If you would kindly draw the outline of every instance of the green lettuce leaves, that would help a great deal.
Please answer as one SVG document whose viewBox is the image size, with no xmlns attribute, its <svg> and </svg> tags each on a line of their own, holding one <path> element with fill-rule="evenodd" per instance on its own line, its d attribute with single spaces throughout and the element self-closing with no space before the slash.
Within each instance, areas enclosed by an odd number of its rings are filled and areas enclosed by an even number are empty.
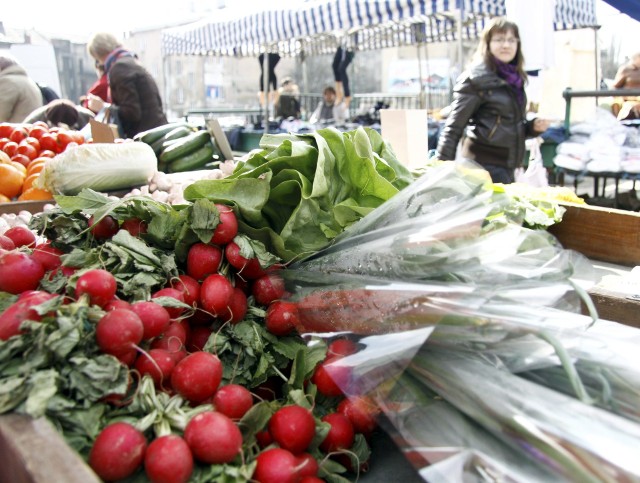
<svg viewBox="0 0 640 483">
<path fill-rule="evenodd" d="M 341 132 L 333 127 L 306 134 L 279 134 L 263 136 L 260 150 L 253 151 L 246 160 L 240 161 L 231 175 L 223 179 L 197 181 L 185 189 L 184 196 L 189 201 L 205 198 L 214 202 L 234 205 L 242 232 L 264 243 L 268 250 L 287 261 L 302 258 L 328 246 L 339 233 L 390 198 L 413 181 L 412 173 L 397 160 L 390 146 L 385 143 L 379 133 L 372 129 L 362 127 L 349 132 Z"/>
</svg>

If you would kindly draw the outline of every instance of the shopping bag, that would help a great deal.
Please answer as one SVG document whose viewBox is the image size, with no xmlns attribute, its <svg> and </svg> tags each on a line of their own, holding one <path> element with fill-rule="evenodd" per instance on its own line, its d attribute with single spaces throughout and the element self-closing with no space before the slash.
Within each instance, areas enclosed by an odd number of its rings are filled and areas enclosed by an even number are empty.
<svg viewBox="0 0 640 483">
<path fill-rule="evenodd" d="M 530 153 L 530 157 L 527 169 L 519 168 L 516 169 L 514 174 L 515 182 L 527 184 L 534 187 L 545 187 L 549 186 L 548 179 L 548 174 L 543 162 L 540 146 L 544 141 L 540 136 L 531 140 Z"/>
</svg>

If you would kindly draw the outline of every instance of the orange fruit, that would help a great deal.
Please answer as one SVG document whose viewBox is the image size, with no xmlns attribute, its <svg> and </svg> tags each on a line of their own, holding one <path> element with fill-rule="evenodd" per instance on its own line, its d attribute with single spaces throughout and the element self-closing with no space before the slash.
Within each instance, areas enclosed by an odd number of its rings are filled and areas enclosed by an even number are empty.
<svg viewBox="0 0 640 483">
<path fill-rule="evenodd" d="M 0 163 L 6 163 L 4 164 L 11 163 L 11 159 L 9 155 L 8 155 L 3 151 L 0 150 Z"/>
<path fill-rule="evenodd" d="M 27 168 L 19 162 L 13 161 L 10 163 L 19 171 L 25 176 L 27 175 Z"/>
<path fill-rule="evenodd" d="M 6 196 L 1 194 L 0 195 L 0 203 L 9 202 L 13 201 L 12 200 Z"/>
<path fill-rule="evenodd" d="M 36 173 L 32 174 L 28 174 L 23 183 L 22 191 L 24 192 L 31 188 L 33 186 L 33 182 L 41 175 L 39 173 Z"/>
<path fill-rule="evenodd" d="M 23 192 L 18 198 L 18 201 L 40 201 L 53 200 L 53 195 L 49 191 L 39 188 L 31 187 Z"/>
<path fill-rule="evenodd" d="M 15 167 L 9 164 L 0 164 L 0 194 L 12 198 L 18 195 L 21 191 L 25 176 Z"/>
<path fill-rule="evenodd" d="M 32 161 L 27 168 L 26 171 L 27 176 L 33 174 L 39 173 L 44 169 L 45 163 L 44 161 Z"/>
</svg>

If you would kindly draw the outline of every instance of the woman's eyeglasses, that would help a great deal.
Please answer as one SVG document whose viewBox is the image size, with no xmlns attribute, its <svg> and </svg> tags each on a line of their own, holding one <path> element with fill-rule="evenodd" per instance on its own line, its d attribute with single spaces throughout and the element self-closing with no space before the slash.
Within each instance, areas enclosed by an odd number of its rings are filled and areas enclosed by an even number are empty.
<svg viewBox="0 0 640 483">
<path fill-rule="evenodd" d="M 492 43 L 499 44 L 503 44 L 505 43 L 511 46 L 518 44 L 519 40 L 520 39 L 514 38 L 509 38 L 495 37 L 497 38 L 492 38 L 490 42 Z"/>
</svg>

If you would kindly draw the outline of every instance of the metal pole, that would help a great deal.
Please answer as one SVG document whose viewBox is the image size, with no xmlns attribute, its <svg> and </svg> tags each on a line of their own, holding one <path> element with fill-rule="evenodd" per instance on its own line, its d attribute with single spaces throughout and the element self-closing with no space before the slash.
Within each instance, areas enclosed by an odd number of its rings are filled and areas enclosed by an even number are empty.
<svg viewBox="0 0 640 483">
<path fill-rule="evenodd" d="M 421 48 L 422 42 L 417 42 L 417 55 L 418 59 L 419 77 L 420 86 L 419 93 L 419 103 L 420 109 L 425 109 L 425 95 L 423 78 L 422 63 L 421 52 Z"/>
<path fill-rule="evenodd" d="M 458 37 L 458 49 L 459 73 L 463 71 L 463 54 L 462 31 L 465 14 L 464 13 L 464 0 L 458 0 L 460 8 L 459 11 L 459 18 L 457 31 Z"/>
<path fill-rule="evenodd" d="M 269 66 L 269 49 L 266 47 L 263 60 L 263 89 L 264 95 L 263 124 L 264 134 L 268 133 L 269 125 L 269 74 L 268 70 Z"/>
<path fill-rule="evenodd" d="M 594 64 L 595 68 L 595 88 L 596 90 L 600 88 L 599 77 L 599 57 L 598 36 L 598 32 L 599 26 L 594 26 L 594 46 L 595 60 Z M 596 106 L 599 106 L 598 96 L 595 99 Z"/>
</svg>

